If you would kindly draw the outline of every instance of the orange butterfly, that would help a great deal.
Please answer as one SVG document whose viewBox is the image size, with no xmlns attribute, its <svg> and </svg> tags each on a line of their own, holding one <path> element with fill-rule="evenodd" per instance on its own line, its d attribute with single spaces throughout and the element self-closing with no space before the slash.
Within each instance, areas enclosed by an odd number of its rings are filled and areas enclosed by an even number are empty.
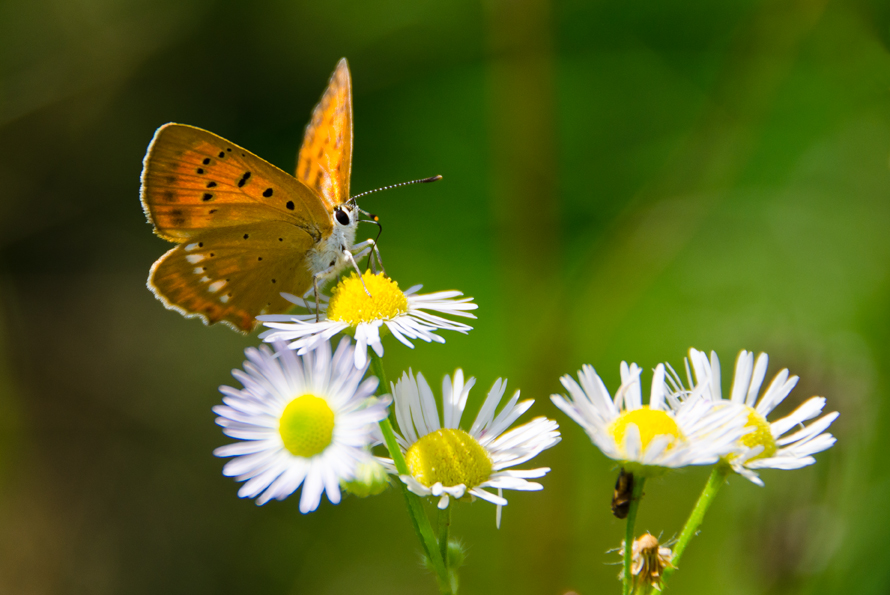
<svg viewBox="0 0 890 595">
<path fill-rule="evenodd" d="M 246 150 L 207 131 L 173 122 L 158 128 L 145 156 L 140 197 L 147 217 L 159 237 L 178 244 L 152 265 L 147 286 L 165 306 L 189 318 L 198 317 L 206 324 L 221 322 L 246 333 L 253 329 L 258 314 L 284 312 L 292 306 L 279 293 L 302 295 L 312 286 L 331 278 L 354 260 L 351 253 L 360 211 L 349 193 L 353 133 L 351 83 L 347 61 L 340 60 L 306 130 L 293 177 Z"/>
</svg>

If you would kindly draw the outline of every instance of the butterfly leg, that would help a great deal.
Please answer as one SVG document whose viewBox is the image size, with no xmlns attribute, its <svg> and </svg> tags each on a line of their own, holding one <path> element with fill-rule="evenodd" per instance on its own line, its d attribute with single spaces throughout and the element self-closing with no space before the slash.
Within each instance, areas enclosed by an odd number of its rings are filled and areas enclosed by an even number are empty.
<svg viewBox="0 0 890 595">
<path fill-rule="evenodd" d="M 367 241 L 371 247 L 369 254 L 369 267 L 372 263 L 372 256 L 376 257 L 376 261 L 380 268 L 380 272 L 385 276 L 386 276 L 385 268 L 382 262 L 382 258 L 377 244 L 375 240 L 369 239 Z"/>
<path fill-rule="evenodd" d="M 314 297 L 315 305 L 316 323 L 320 322 L 319 309 L 319 300 L 318 281 L 320 276 L 322 276 L 322 273 L 318 273 L 313 276 Z"/>
<path fill-rule="evenodd" d="M 386 276 L 385 268 L 382 263 L 382 259 L 376 241 L 370 238 L 362 242 L 354 245 L 353 250 L 359 249 L 354 255 L 357 261 L 366 255 L 368 256 L 368 270 L 371 270 L 375 274 L 379 273 L 374 265 L 373 257 L 376 257 L 376 264 L 380 267 L 380 271 Z"/>
<path fill-rule="evenodd" d="M 319 280 L 323 281 L 340 268 L 336 262 L 331 266 L 313 275 L 313 286 L 316 314 L 316 322 L 320 321 L 319 302 Z M 344 250 L 342 256 L 353 268 L 358 273 L 358 277 L 368 297 L 373 297 L 365 284 L 362 274 L 354 257 L 350 250 Z"/>
<path fill-rule="evenodd" d="M 368 297 L 373 297 L 365 284 L 362 273 L 351 251 L 345 249 L 343 253 L 345 259 L 350 263 L 358 275 L 359 279 L 362 283 L 364 290 Z"/>
</svg>

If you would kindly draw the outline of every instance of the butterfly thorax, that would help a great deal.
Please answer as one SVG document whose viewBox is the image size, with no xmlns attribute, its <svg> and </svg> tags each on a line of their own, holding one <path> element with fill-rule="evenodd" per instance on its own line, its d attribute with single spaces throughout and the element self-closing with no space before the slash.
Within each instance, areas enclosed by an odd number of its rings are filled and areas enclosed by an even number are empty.
<svg viewBox="0 0 890 595">
<path fill-rule="evenodd" d="M 357 208 L 348 212 L 349 218 L 348 224 L 344 225 L 338 222 L 336 216 L 332 216 L 332 231 L 330 235 L 321 239 L 307 255 L 307 266 L 313 275 L 319 275 L 322 280 L 333 278 L 349 264 L 347 253 L 353 246 L 357 227 Z"/>
</svg>

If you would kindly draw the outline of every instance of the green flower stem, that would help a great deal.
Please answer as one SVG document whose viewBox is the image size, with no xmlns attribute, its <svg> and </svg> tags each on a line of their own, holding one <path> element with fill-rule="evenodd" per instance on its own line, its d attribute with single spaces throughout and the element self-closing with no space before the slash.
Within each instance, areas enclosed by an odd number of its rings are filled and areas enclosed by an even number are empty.
<svg viewBox="0 0 890 595">
<path fill-rule="evenodd" d="M 635 478 L 627 517 L 625 543 L 624 546 L 624 568 L 623 595 L 630 595 L 632 588 L 631 564 L 632 562 L 632 550 L 634 539 L 634 527 L 640 501 L 642 497 L 645 481 L 644 477 Z"/>
<path fill-rule="evenodd" d="M 412 524 L 428 558 L 438 576 L 440 587 L 443 593 L 450 593 L 449 578 L 446 569 L 444 559 L 440 553 L 437 542 L 428 518 L 423 509 L 422 502 L 418 496 L 409 492 L 405 483 L 400 480 L 396 482 L 400 487 L 405 498 Z M 410 475 L 407 465 L 398 444 L 389 418 L 384 418 L 379 424 L 386 445 L 399 475 Z M 371 356 L 372 368 L 379 380 L 381 388 L 387 386 L 384 370 L 379 356 L 372 352 Z"/>
<path fill-rule="evenodd" d="M 679 562 L 687 546 L 702 524 L 705 514 L 715 498 L 718 492 L 725 482 L 731 470 L 730 466 L 719 462 L 714 468 L 705 486 L 680 535 L 674 548 L 671 566 L 665 569 L 662 581 L 662 587 L 679 566 Z"/>
<path fill-rule="evenodd" d="M 448 546 L 449 530 L 451 522 L 451 512 L 452 506 L 449 506 L 444 509 L 439 509 L 438 518 L 439 544 L 439 550 L 443 560 L 446 571 L 449 571 L 448 556 Z"/>
<path fill-rule="evenodd" d="M 371 357 L 371 369 L 373 373 L 379 380 L 378 392 L 384 394 L 390 391 L 390 387 L 387 381 L 385 371 L 383 367 L 382 359 L 373 350 L 369 350 Z M 389 421 L 392 426 L 396 424 L 395 408 L 394 405 L 390 407 L 389 416 Z M 399 472 L 402 473 L 401 469 Z"/>
</svg>

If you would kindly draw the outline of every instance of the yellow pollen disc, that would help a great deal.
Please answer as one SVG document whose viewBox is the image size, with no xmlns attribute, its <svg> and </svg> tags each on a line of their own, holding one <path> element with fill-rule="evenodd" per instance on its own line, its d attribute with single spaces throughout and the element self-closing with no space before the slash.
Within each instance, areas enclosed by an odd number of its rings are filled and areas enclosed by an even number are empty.
<svg viewBox="0 0 890 595">
<path fill-rule="evenodd" d="M 492 471 L 492 462 L 483 447 L 465 431 L 458 429 L 439 429 L 421 438 L 409 448 L 405 456 L 406 462 L 411 473 L 418 482 L 427 487 L 431 487 L 438 482 L 447 487 L 463 484 L 470 489 L 488 480 Z"/>
<path fill-rule="evenodd" d="M 637 426 L 640 434 L 643 452 L 647 448 L 650 442 L 657 436 L 668 435 L 674 438 L 666 448 L 670 449 L 683 436 L 673 418 L 664 411 L 651 409 L 647 406 L 642 406 L 641 408 L 624 412 L 611 424 L 609 430 L 613 438 L 619 447 L 623 446 L 627 425 L 632 424 Z"/>
<path fill-rule="evenodd" d="M 754 460 L 773 456 L 777 450 L 777 445 L 771 432 L 769 422 L 753 408 L 745 406 L 748 411 L 748 420 L 745 427 L 751 427 L 755 429 L 748 433 L 741 438 L 741 442 L 747 447 L 752 448 L 759 446 L 763 446 L 763 452 L 749 460 Z"/>
<path fill-rule="evenodd" d="M 383 276 L 366 271 L 361 278 L 354 272 L 343 280 L 333 289 L 329 306 L 327 311 L 328 319 L 347 323 L 352 326 L 377 320 L 389 320 L 408 312 L 408 301 L 396 282 Z M 366 286 L 370 295 L 365 291 Z"/>
<path fill-rule="evenodd" d="M 323 452 L 327 446 L 331 444 L 334 426 L 334 413 L 325 400 L 310 394 L 306 394 L 292 400 L 286 407 L 280 419 L 279 426 L 279 431 L 285 447 L 292 455 L 308 458 Z"/>
</svg>

